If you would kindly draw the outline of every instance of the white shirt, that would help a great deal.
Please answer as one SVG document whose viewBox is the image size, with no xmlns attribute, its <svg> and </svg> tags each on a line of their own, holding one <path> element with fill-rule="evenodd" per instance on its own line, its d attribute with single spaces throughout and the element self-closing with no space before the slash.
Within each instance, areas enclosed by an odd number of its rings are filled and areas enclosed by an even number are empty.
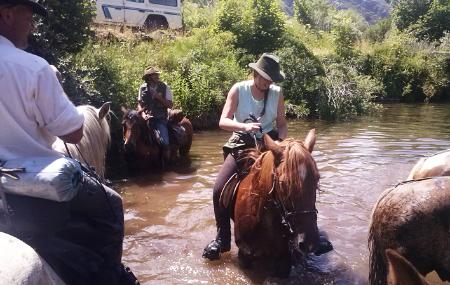
<svg viewBox="0 0 450 285">
<path fill-rule="evenodd" d="M 44 59 L 16 48 L 12 42 L 0 35 L 0 160 L 5 160 L 33 156 L 62 156 L 57 152 L 52 150 L 51 146 L 57 136 L 67 135 L 79 129 L 84 124 L 84 117 L 69 100 L 50 65 Z"/>
</svg>

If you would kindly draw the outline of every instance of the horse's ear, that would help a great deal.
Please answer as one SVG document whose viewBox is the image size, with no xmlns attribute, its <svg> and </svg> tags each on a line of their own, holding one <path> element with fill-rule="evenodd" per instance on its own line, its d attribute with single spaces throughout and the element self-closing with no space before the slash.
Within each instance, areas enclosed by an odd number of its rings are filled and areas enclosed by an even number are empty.
<svg viewBox="0 0 450 285">
<path fill-rule="evenodd" d="M 388 262 L 389 267 L 388 272 L 388 285 L 399 285 L 403 284 L 414 285 L 429 285 L 425 280 L 411 263 L 405 258 L 393 249 L 386 249 L 386 255 Z"/>
<path fill-rule="evenodd" d="M 105 102 L 100 108 L 98 111 L 98 115 L 97 113 L 99 119 L 101 120 L 108 114 L 110 110 L 111 102 Z"/>
<path fill-rule="evenodd" d="M 313 151 L 316 140 L 316 134 L 315 129 L 311 129 L 305 139 L 304 144 L 306 148 L 307 148 L 310 153 Z"/>
<path fill-rule="evenodd" d="M 282 158 L 283 150 L 283 148 L 276 143 L 272 139 L 268 134 L 264 134 L 263 136 L 264 144 L 266 149 L 272 151 L 274 154 L 276 159 L 279 160 Z"/>
</svg>

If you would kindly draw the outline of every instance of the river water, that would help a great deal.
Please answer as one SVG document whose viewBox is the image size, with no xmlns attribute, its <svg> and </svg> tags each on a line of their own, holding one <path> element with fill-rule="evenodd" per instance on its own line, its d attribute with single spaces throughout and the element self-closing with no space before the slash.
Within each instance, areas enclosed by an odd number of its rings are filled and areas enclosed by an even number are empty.
<svg viewBox="0 0 450 285">
<path fill-rule="evenodd" d="M 383 190 L 405 180 L 414 163 L 420 158 L 450 148 L 450 105 L 414 105 L 397 104 L 385 105 L 380 115 L 361 118 L 352 122 L 333 123 L 321 121 L 289 121 L 289 136 L 303 139 L 309 129 L 316 128 L 317 140 L 313 154 L 321 174 L 320 191 L 317 197 L 318 219 L 319 228 L 326 232 L 335 250 L 319 257 L 312 257 L 307 260 L 306 267 L 296 266 L 288 279 L 281 280 L 267 276 L 266 272 L 255 270 L 243 270 L 238 266 L 237 249 L 234 243 L 230 253 L 223 254 L 220 261 L 208 262 L 201 257 L 204 246 L 215 237 L 215 227 L 212 203 L 212 186 L 222 161 L 221 147 L 230 134 L 223 131 L 208 131 L 195 133 L 190 165 L 178 167 L 175 171 L 163 173 L 150 173 L 115 183 L 114 187 L 123 195 L 126 212 L 126 235 L 124 249 L 124 260 L 133 270 L 143 284 L 367 284 L 368 266 L 367 232 L 372 207 Z M 431 273 L 428 278 L 432 284 L 450 284 L 441 282 Z"/>
</svg>

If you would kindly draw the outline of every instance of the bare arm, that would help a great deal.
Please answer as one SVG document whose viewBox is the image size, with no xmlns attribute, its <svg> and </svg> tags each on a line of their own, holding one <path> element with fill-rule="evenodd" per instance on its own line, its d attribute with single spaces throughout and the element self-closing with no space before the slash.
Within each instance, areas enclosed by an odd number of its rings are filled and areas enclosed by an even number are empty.
<svg viewBox="0 0 450 285">
<path fill-rule="evenodd" d="M 282 91 L 280 91 L 280 93 L 277 111 L 277 117 L 276 122 L 278 133 L 279 138 L 283 140 L 286 139 L 288 131 L 287 126 L 287 121 L 285 115 L 285 110 L 284 97 Z"/>
<path fill-rule="evenodd" d="M 260 123 L 243 123 L 237 122 L 233 120 L 233 115 L 237 109 L 239 93 L 237 88 L 235 84 L 230 90 L 227 96 L 226 102 L 223 108 L 221 116 L 219 123 L 219 127 L 225 130 L 232 131 L 239 131 L 250 132 L 254 131 L 255 132 L 260 130 Z"/>
<path fill-rule="evenodd" d="M 69 143 L 74 144 L 79 143 L 83 136 L 83 125 L 82 127 L 75 131 L 65 135 L 61 136 L 59 136 L 60 139 L 67 143 Z"/>
</svg>

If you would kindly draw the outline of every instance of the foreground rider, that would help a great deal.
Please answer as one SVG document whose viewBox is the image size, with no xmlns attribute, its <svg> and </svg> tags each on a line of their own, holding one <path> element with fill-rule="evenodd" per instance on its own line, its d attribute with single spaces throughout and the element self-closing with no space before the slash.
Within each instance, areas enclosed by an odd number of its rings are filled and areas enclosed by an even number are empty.
<svg viewBox="0 0 450 285">
<path fill-rule="evenodd" d="M 205 247 L 203 257 L 211 260 L 220 259 L 220 253 L 229 251 L 231 247 L 230 217 L 228 211 L 220 205 L 219 199 L 226 181 L 237 171 L 238 167 L 236 160 L 242 150 L 255 146 L 255 139 L 260 140 L 263 133 L 268 133 L 274 139 L 284 140 L 287 136 L 287 122 L 285 116 L 284 98 L 280 87 L 273 83 L 284 81 L 284 75 L 280 68 L 279 59 L 274 55 L 264 53 L 257 62 L 248 64 L 253 71 L 253 80 L 236 83 L 229 92 L 223 109 L 219 124 L 220 128 L 234 132 L 224 147 L 225 160 L 218 174 L 213 190 L 213 200 L 217 231 L 216 238 Z M 273 130 L 275 122 L 277 131 Z"/>
<path fill-rule="evenodd" d="M 60 154 L 52 150 L 51 146 L 57 136 L 67 143 L 78 143 L 83 135 L 83 118 L 65 94 L 52 68 L 44 59 L 23 51 L 28 45 L 28 37 L 34 26 L 32 14 L 47 15 L 46 9 L 33 0 L 0 0 L 0 122 L 0 160 L 5 161 L 12 159 L 32 157 L 60 157 Z M 71 201 L 62 203 L 30 197 L 12 195 L 7 199 L 12 212 L 13 228 L 0 229 L 18 237 L 32 245 L 37 251 L 58 273 L 67 284 L 125 284 L 121 260 L 124 231 L 123 209 L 121 197 L 111 189 L 98 183 L 89 176 L 84 175 L 81 189 Z M 17 225 L 23 221 L 25 226 L 18 232 Z"/>
<path fill-rule="evenodd" d="M 145 82 L 140 86 L 138 94 L 138 111 L 145 109 L 147 113 L 151 113 L 153 126 L 151 126 L 151 129 L 155 128 L 158 132 L 160 137 L 160 142 L 162 147 L 163 159 L 164 163 L 168 163 L 170 160 L 169 135 L 167 126 L 168 122 L 168 110 L 173 107 L 172 97 L 173 97 L 172 93 L 168 85 L 160 80 L 160 71 L 152 66 L 146 69 L 142 78 Z"/>
</svg>

